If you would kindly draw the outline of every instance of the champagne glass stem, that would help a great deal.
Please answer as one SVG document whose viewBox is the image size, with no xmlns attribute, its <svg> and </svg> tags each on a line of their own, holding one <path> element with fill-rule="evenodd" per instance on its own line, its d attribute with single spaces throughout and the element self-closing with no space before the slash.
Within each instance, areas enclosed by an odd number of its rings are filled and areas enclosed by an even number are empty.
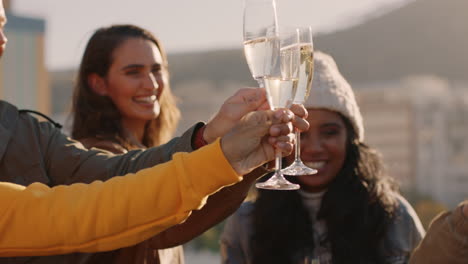
<svg viewBox="0 0 468 264">
<path fill-rule="evenodd" d="M 275 172 L 279 174 L 281 173 L 279 173 L 282 167 L 282 155 L 280 150 L 278 149 L 276 149 L 275 152 L 276 155 L 275 160 Z"/>
<path fill-rule="evenodd" d="M 282 170 L 282 173 L 292 176 L 309 175 L 317 173 L 317 170 L 310 168 L 303 164 L 303 163 L 300 157 L 301 153 L 300 148 L 300 133 L 296 128 L 295 133 L 296 140 L 295 147 L 295 157 L 294 161 L 291 165 L 286 168 Z"/>
<path fill-rule="evenodd" d="M 276 149 L 275 152 L 276 156 L 275 157 L 275 171 L 272 177 L 266 181 L 264 182 L 257 183 L 256 186 L 257 188 L 275 190 L 296 190 L 300 188 L 301 187 L 297 184 L 290 183 L 282 174 L 281 172 L 282 154 L 280 150 Z"/>
<path fill-rule="evenodd" d="M 296 141 L 295 145 L 296 143 L 295 152 L 295 159 L 296 161 L 300 160 L 300 154 L 301 156 L 300 147 L 301 143 L 300 142 L 300 133 L 298 129 L 295 129 L 295 137 Z"/>
</svg>

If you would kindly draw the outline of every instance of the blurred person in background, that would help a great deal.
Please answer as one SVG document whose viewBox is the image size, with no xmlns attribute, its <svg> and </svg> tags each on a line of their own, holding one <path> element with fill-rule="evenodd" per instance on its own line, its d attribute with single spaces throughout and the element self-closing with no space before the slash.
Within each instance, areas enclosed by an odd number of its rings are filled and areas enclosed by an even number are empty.
<svg viewBox="0 0 468 264">
<path fill-rule="evenodd" d="M 461 203 L 451 212 L 444 212 L 435 217 L 428 229 L 427 234 L 411 255 L 410 264 L 437 264 L 441 263 L 448 264 L 464 264 L 468 263 L 468 200 Z"/>
<path fill-rule="evenodd" d="M 180 118 L 180 113 L 168 83 L 169 75 L 166 54 L 158 39 L 149 32 L 136 26 L 130 25 L 116 25 L 96 30 L 88 42 L 78 72 L 74 93 L 72 114 L 73 120 L 71 135 L 89 148 L 96 147 L 115 153 L 125 153 L 130 150 L 153 147 L 167 142 L 172 137 Z"/>
<path fill-rule="evenodd" d="M 206 195 L 222 186 L 240 180 L 238 176 L 225 182 L 226 177 L 218 176 L 220 182 L 216 183 L 199 176 L 201 182 L 194 185 L 188 181 L 195 171 L 206 176 L 214 176 L 202 163 L 188 163 L 184 159 L 196 160 L 196 157 L 205 157 L 207 161 L 214 161 L 213 169 L 221 174 L 228 172 L 245 174 L 273 157 L 273 144 L 289 154 L 291 138 L 287 134 L 292 131 L 290 124 L 286 124 L 292 117 L 287 111 L 279 114 L 283 116 L 282 123 L 272 126 L 272 122 L 282 117 L 274 117 L 271 111 L 250 112 L 260 108 L 265 101 L 264 91 L 260 90 L 250 94 L 248 90 L 236 94 L 225 102 L 218 113 L 209 123 L 190 132 L 158 148 L 151 148 L 145 151 L 131 151 L 122 155 L 115 155 L 95 149 L 91 150 L 85 149 L 83 145 L 66 137 L 59 129 L 47 122 L 41 122 L 27 114 L 20 113 L 16 107 L 4 101 L 0 101 L 0 122 L 1 128 L 0 141 L 0 172 L 2 203 L 1 225 L 2 237 L 0 246 L 4 249 L 0 256 L 47 254 L 72 252 L 92 245 L 80 243 L 100 238 L 109 243 L 109 234 L 129 234 L 128 230 L 135 226 L 135 219 L 150 220 L 139 215 L 122 217 L 126 221 L 117 221 L 111 229 L 107 220 L 99 227 L 82 223 L 79 213 L 93 202 L 99 201 L 96 208 L 120 209 L 111 216 L 122 216 L 122 212 L 130 210 L 127 206 L 119 207 L 110 199 L 101 200 L 94 195 L 103 195 L 108 198 L 117 193 L 125 198 L 148 194 L 144 192 L 129 194 L 116 190 L 126 190 L 127 188 L 112 188 L 114 182 L 135 183 L 135 178 L 119 178 L 104 184 L 108 191 L 100 191 L 91 185 L 75 185 L 71 187 L 59 186 L 51 189 L 44 185 L 37 183 L 27 188 L 15 184 L 27 185 L 38 182 L 53 186 L 82 181 L 106 180 L 116 175 L 122 175 L 169 161 L 164 166 L 136 174 L 147 175 L 148 171 L 158 171 L 161 167 L 167 174 L 161 173 L 156 179 L 145 183 L 157 183 L 165 175 L 172 177 L 159 190 L 165 190 L 145 198 L 154 200 L 155 196 L 159 198 L 158 204 L 168 201 L 167 209 L 183 211 L 184 217 L 177 217 L 167 212 L 148 213 L 153 217 L 168 217 L 161 222 L 157 233 L 171 225 L 182 222 L 189 215 L 191 210 L 199 207 L 204 201 Z M 175 161 L 170 161 L 173 153 L 194 150 L 193 143 L 195 134 L 206 140 L 214 143 L 194 154 L 178 154 Z M 141 232 L 148 229 L 141 228 L 130 242 L 122 242 L 126 236 L 120 238 L 120 246 L 104 247 L 98 245 L 85 251 L 96 251 L 116 248 L 141 241 Z M 7 41 L 3 28 L 7 21 L 2 3 L 0 1 L 0 55 L 4 51 Z M 34 258 L 4 259 L 5 263 L 29 263 L 36 262 L 50 263 L 61 258 L 45 259 Z M 307 129 L 307 122 L 300 117 L 295 116 L 293 122 L 301 130 Z M 80 196 L 74 196 L 75 192 L 93 194 L 94 198 L 83 203 Z M 107 210 L 91 210 L 90 218 L 105 214 Z M 215 159 L 224 157 L 230 166 L 224 166 Z M 187 172 L 174 172 L 174 168 L 185 166 Z M 305 116 L 305 110 L 297 105 L 300 116 Z M 225 150 L 221 148 L 221 141 L 216 139 L 222 137 Z M 138 187 L 153 187 L 141 182 Z M 56 214 L 60 219 L 52 217 L 47 212 Z M 248 139 L 250 144 L 238 144 Z M 156 210 L 148 202 L 149 210 Z M 273 137 L 263 138 L 269 132 Z M 186 205 L 187 197 L 192 202 Z M 180 176 L 185 183 L 178 182 Z M 53 204 L 53 208 L 43 209 Z M 84 224 L 76 228 L 76 223 Z M 83 207 L 74 208 L 81 203 Z M 98 223 L 95 221 L 89 221 L 85 223 Z M 196 171 L 197 166 L 204 167 Z M 65 190 L 61 196 L 59 190 Z M 176 206 L 170 201 L 177 201 Z M 173 189 L 188 186 L 178 190 Z M 78 246 L 72 243 L 78 241 Z M 45 195 L 47 199 L 41 199 Z M 170 186 L 175 188 L 164 188 Z"/>
<path fill-rule="evenodd" d="M 423 237 L 424 230 L 418 217 L 411 206 L 398 192 L 390 177 L 385 175 L 382 160 L 378 153 L 364 143 L 364 129 L 362 117 L 353 92 L 349 84 L 340 73 L 334 60 L 327 54 L 316 51 L 314 61 L 314 76 L 311 93 L 304 105 L 308 111 L 309 130 L 301 134 L 301 158 L 305 164 L 318 170 L 317 174 L 312 175 L 289 177 L 290 181 L 300 184 L 301 189 L 297 191 L 275 191 L 259 189 L 255 200 L 244 203 L 236 213 L 228 219 L 221 237 L 222 263 L 238 264 L 249 263 L 321 263 L 407 263 L 411 252 Z M 294 157 L 287 157 L 292 163 Z"/>
</svg>

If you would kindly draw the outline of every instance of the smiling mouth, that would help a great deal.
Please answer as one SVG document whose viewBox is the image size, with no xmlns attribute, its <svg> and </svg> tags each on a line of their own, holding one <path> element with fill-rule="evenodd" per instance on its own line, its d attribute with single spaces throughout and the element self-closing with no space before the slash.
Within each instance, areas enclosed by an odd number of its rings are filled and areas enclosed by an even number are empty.
<svg viewBox="0 0 468 264">
<path fill-rule="evenodd" d="M 155 95 L 150 95 L 152 96 L 140 97 L 134 98 L 133 100 L 138 103 L 152 104 L 153 103 L 157 100 L 157 96 Z"/>
<path fill-rule="evenodd" d="M 320 169 L 324 167 L 326 163 L 325 161 L 322 161 L 318 162 L 304 162 L 305 165 L 314 169 Z"/>
</svg>

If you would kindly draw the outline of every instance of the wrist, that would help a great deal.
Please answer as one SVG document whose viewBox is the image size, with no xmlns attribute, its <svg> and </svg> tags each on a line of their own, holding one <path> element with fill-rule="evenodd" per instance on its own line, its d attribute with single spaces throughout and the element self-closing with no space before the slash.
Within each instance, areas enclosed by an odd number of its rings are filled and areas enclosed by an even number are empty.
<svg viewBox="0 0 468 264">
<path fill-rule="evenodd" d="M 203 128 L 202 135 L 202 139 L 208 144 L 216 140 L 216 137 L 213 137 L 211 132 L 212 132 L 211 126 L 210 123 L 207 123 Z"/>
<path fill-rule="evenodd" d="M 198 130 L 195 135 L 195 136 L 194 140 L 193 145 L 195 149 L 198 149 L 208 144 L 208 143 L 204 138 L 204 133 L 206 126 L 207 125 L 205 125 L 198 129 Z"/>
</svg>

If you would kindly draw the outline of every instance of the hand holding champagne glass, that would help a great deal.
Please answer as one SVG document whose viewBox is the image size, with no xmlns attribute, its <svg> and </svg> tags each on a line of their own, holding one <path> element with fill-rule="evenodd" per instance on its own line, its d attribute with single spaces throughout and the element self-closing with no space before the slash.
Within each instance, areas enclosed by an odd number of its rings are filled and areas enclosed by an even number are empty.
<svg viewBox="0 0 468 264">
<path fill-rule="evenodd" d="M 294 99 L 294 103 L 303 104 L 308 97 L 310 92 L 313 75 L 313 51 L 312 32 L 310 27 L 299 27 L 297 29 L 299 33 L 300 62 L 299 77 L 296 94 Z M 293 163 L 281 171 L 287 175 L 292 175 L 296 176 L 301 175 L 309 175 L 317 173 L 317 170 L 310 168 L 303 164 L 302 160 L 300 158 L 300 133 L 297 129 L 295 132 L 296 141 L 295 154 L 295 159 Z"/>
<path fill-rule="evenodd" d="M 267 98 L 271 108 L 274 109 L 290 107 L 295 97 L 299 74 L 299 67 L 300 51 L 298 43 L 299 43 L 299 36 L 297 30 L 281 32 L 279 38 L 280 48 L 281 49 L 272 55 L 278 57 L 272 61 L 270 75 L 264 77 L 264 82 L 267 93 Z M 275 167 L 275 171 L 272 177 L 265 182 L 257 183 L 255 187 L 259 188 L 277 190 L 294 190 L 299 189 L 299 185 L 291 183 L 285 179 L 281 172 L 281 164 L 282 158 L 281 151 L 276 150 Z"/>
</svg>

